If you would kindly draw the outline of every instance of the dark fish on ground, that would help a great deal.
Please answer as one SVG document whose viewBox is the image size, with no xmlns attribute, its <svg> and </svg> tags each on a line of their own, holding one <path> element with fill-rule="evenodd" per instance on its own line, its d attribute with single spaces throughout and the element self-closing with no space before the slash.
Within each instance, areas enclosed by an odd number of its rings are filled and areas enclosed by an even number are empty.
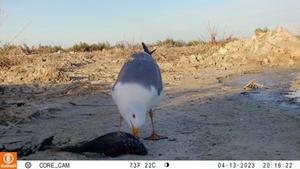
<svg viewBox="0 0 300 169">
<path fill-rule="evenodd" d="M 60 148 L 60 150 L 65 151 L 76 153 L 91 152 L 102 153 L 107 156 L 115 157 L 124 154 L 130 154 L 145 155 L 147 154 L 147 150 L 143 143 L 140 142 L 139 139 L 128 133 L 122 132 L 112 132 L 99 137 L 87 142 L 80 144 L 81 145 L 68 146 Z"/>
</svg>

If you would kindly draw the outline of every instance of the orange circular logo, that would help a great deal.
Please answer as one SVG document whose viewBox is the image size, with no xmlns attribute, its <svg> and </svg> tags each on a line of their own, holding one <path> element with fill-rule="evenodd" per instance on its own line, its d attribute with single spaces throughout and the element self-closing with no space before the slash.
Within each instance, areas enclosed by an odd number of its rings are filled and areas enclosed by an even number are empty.
<svg viewBox="0 0 300 169">
<path fill-rule="evenodd" d="M 6 153 L 5 155 L 4 153 L 3 160 L 6 164 L 11 164 L 14 160 L 14 156 L 10 153 Z"/>
</svg>

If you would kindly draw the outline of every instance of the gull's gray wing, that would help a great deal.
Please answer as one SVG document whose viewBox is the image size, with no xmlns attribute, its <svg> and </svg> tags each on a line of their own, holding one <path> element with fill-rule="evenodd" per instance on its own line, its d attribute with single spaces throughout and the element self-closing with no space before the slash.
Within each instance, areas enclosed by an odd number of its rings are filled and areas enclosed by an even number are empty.
<svg viewBox="0 0 300 169">
<path fill-rule="evenodd" d="M 152 86 L 157 90 L 159 95 L 160 95 L 161 92 L 163 88 L 160 69 L 156 62 L 154 60 L 138 59 L 132 59 L 125 63 L 120 72 L 117 80 L 114 86 L 119 82 L 124 83 L 136 83 L 150 89 L 151 85 Z"/>
</svg>

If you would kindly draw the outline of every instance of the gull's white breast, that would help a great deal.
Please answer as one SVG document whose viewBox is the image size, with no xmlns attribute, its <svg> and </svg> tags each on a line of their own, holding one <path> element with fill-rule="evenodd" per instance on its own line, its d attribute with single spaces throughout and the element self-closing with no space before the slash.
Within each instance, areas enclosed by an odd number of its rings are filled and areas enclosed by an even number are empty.
<svg viewBox="0 0 300 169">
<path fill-rule="evenodd" d="M 160 101 L 163 94 L 163 90 L 158 96 L 158 93 L 156 89 L 152 86 L 151 85 L 150 89 L 144 87 L 144 86 L 134 83 L 124 83 L 118 82 L 112 91 L 112 97 L 114 101 L 117 105 L 122 114 L 122 110 L 126 110 L 129 107 L 137 105 L 145 106 L 145 109 L 148 111 L 155 106 L 159 104 Z"/>
</svg>

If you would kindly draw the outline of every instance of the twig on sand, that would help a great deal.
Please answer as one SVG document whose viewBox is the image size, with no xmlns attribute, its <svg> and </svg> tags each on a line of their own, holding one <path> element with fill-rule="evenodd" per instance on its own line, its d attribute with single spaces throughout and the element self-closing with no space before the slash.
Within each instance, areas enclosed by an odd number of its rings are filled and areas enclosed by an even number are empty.
<svg viewBox="0 0 300 169">
<path fill-rule="evenodd" d="M 246 89 L 247 91 L 255 89 L 264 88 L 266 89 L 270 88 L 270 87 L 263 84 L 257 83 L 258 82 L 254 79 L 250 81 L 243 87 L 245 91 Z"/>
<path fill-rule="evenodd" d="M 5 130 L 9 130 L 10 128 L 14 128 L 19 129 L 21 128 L 16 125 L 18 124 L 24 120 L 25 119 L 19 119 L 18 121 L 14 123 L 7 122 L 5 122 L 9 125 L 5 127 L 4 126 Z"/>
</svg>

